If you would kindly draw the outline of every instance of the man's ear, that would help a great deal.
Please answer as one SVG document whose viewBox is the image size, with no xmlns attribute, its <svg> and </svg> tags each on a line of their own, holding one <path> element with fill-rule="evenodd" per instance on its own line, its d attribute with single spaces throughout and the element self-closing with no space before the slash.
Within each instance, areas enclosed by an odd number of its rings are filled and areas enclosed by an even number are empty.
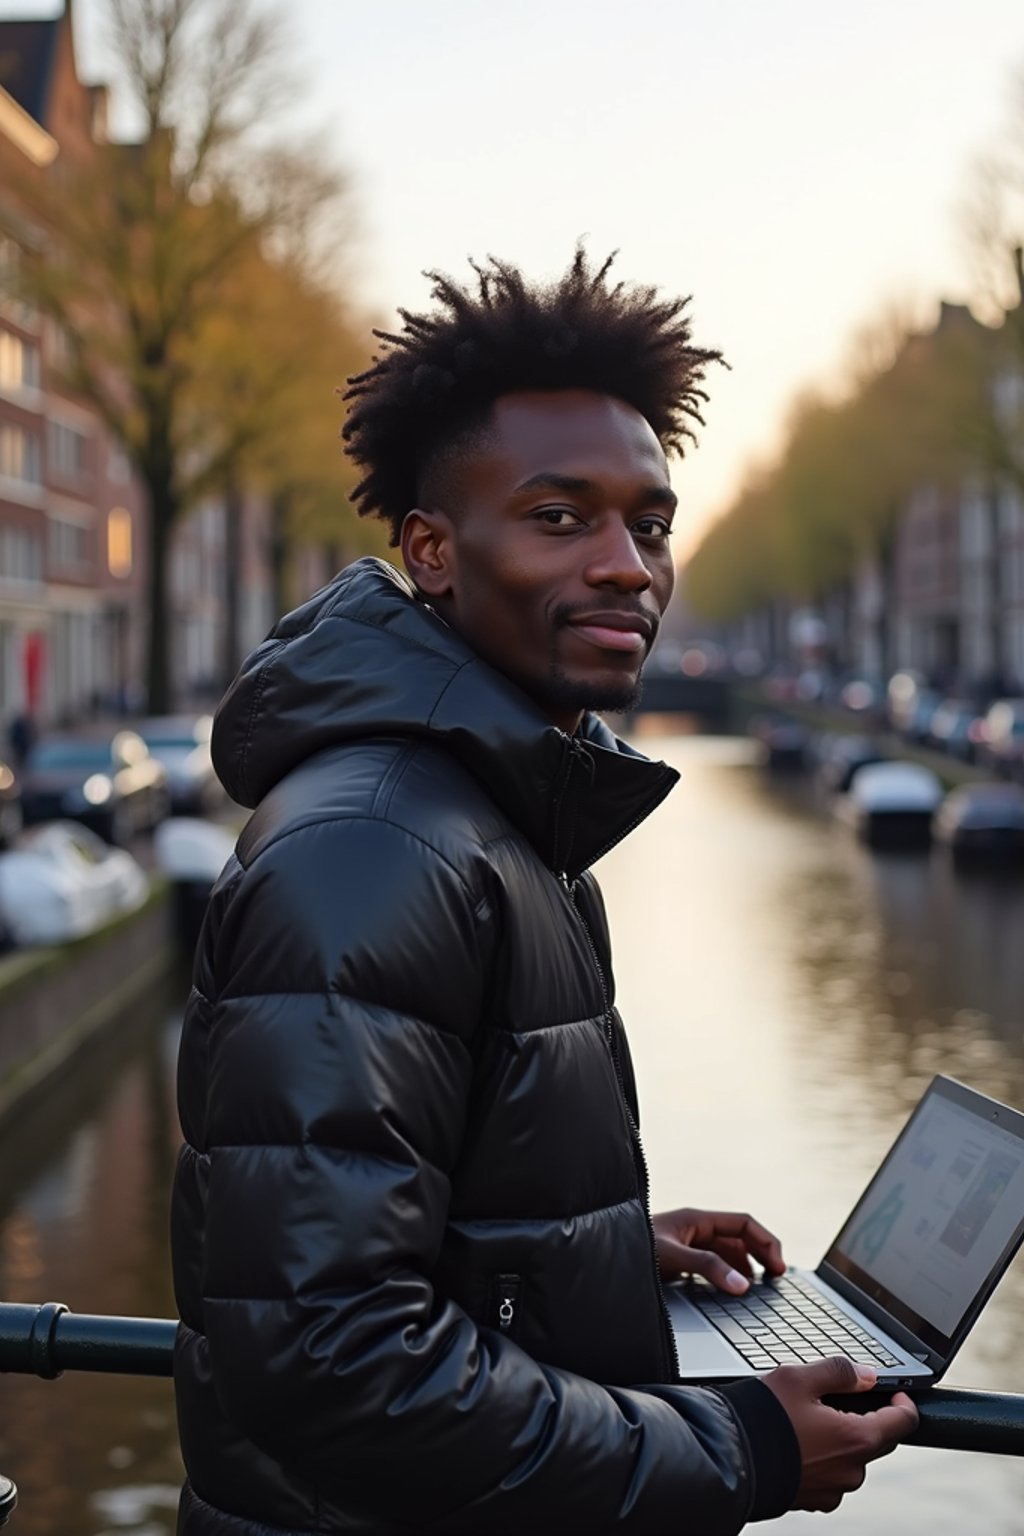
<svg viewBox="0 0 1024 1536">
<path fill-rule="evenodd" d="M 454 551 L 450 519 L 443 513 L 415 508 L 407 514 L 402 525 L 400 540 L 401 553 L 406 570 L 416 587 L 427 597 L 437 599 L 445 598 L 452 590 Z"/>
</svg>

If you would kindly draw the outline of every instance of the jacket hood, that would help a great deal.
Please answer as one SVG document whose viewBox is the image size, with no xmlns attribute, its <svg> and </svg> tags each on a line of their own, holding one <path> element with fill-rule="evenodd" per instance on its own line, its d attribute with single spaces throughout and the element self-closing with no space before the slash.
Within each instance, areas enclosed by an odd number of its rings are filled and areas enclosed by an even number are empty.
<svg viewBox="0 0 1024 1536">
<path fill-rule="evenodd" d="M 382 559 L 365 558 L 350 566 L 300 608 L 283 618 L 245 663 L 217 710 L 212 741 L 213 764 L 229 795 L 240 804 L 254 808 L 282 778 L 313 755 L 346 742 L 373 736 L 419 736 L 445 748 L 480 781 L 551 868 L 574 876 L 596 860 L 657 806 L 679 777 L 673 769 L 647 759 L 614 736 L 599 718 L 589 713 L 574 738 L 552 725 L 523 691 L 480 658 L 463 639 L 420 599 L 403 575 Z"/>
</svg>

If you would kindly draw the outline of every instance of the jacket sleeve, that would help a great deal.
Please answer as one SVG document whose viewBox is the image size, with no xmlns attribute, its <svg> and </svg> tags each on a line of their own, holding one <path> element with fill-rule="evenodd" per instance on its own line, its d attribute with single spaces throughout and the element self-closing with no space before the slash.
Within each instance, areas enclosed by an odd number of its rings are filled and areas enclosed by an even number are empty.
<svg viewBox="0 0 1024 1536">
<path fill-rule="evenodd" d="M 326 1489 L 360 1526 L 458 1534 L 565 1533 L 734 1533 L 757 1508 L 753 1455 L 739 1413 L 718 1394 L 672 1386 L 616 1390 L 539 1364 L 509 1340 L 476 1324 L 430 1285 L 441 1246 L 471 1085 L 470 1040 L 483 1006 L 491 939 L 486 906 L 452 865 L 410 833 L 383 821 L 350 819 L 293 830 L 259 854 L 240 879 L 222 917 L 216 943 L 217 991 L 207 1058 L 206 1137 L 209 1167 L 202 1278 L 203 1314 L 213 1380 L 228 1415 L 261 1449 Z"/>
</svg>

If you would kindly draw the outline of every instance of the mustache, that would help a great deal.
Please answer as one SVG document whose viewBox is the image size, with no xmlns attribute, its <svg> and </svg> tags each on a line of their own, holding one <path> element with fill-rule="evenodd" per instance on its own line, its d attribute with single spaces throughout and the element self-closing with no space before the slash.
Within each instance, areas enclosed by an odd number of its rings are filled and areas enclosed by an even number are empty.
<svg viewBox="0 0 1024 1536">
<path fill-rule="evenodd" d="M 552 617 L 555 627 L 564 627 L 599 610 L 605 613 L 640 619 L 648 628 L 647 640 L 649 646 L 654 644 L 660 625 L 660 615 L 637 602 L 613 602 L 605 600 L 599 602 L 583 603 L 559 603 L 552 609 Z"/>
</svg>

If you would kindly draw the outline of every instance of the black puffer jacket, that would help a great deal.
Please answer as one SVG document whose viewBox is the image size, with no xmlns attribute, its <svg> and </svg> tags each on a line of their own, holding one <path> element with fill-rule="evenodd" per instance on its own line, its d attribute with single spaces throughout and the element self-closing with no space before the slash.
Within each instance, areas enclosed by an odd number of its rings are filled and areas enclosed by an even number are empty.
<svg viewBox="0 0 1024 1536">
<path fill-rule="evenodd" d="M 285 621 L 249 660 L 221 707 L 214 740 L 218 770 L 234 797 L 257 808 L 212 898 L 186 1018 L 178 1077 L 184 1145 L 172 1201 L 175 1281 L 182 1322 L 176 1368 L 180 1431 L 188 1474 L 179 1529 L 189 1536 L 260 1536 L 272 1531 L 351 1533 L 733 1533 L 752 1515 L 778 1514 L 793 1495 L 799 1460 L 788 1420 L 766 1388 L 753 1382 L 727 1396 L 674 1386 L 674 1351 L 658 1289 L 628 1053 L 614 1006 L 602 903 L 586 867 L 658 805 L 677 775 L 629 750 L 592 717 L 581 740 L 564 735 L 415 598 L 389 565 L 363 560 Z"/>
</svg>

